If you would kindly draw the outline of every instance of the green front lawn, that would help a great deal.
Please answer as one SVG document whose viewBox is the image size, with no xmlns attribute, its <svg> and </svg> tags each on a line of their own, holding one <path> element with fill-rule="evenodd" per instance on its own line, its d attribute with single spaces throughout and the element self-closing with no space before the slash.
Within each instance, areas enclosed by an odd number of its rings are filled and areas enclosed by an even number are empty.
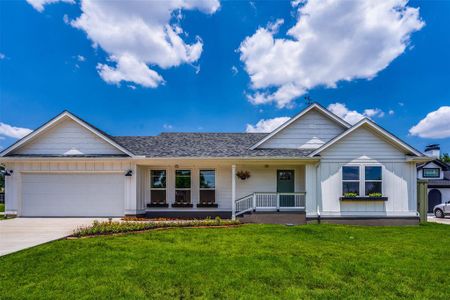
<svg viewBox="0 0 450 300">
<path fill-rule="evenodd" d="M 325 299 L 348 298 L 397 298 L 448 299 L 450 284 L 450 226 L 435 224 L 413 227 L 359 227 L 324 225 L 311 225 L 291 227 L 276 225 L 245 225 L 240 227 L 155 230 L 143 233 L 59 241 L 44 245 L 0 258 L 0 299 L 53 298 L 76 299 L 95 298 L 142 298 L 226 298 L 230 299 L 243 298 L 251 299 L 268 298 L 294 299 L 305 298 Z"/>
<path fill-rule="evenodd" d="M 0 212 L 4 212 L 5 210 L 5 204 L 1 203 L 0 204 Z"/>
</svg>

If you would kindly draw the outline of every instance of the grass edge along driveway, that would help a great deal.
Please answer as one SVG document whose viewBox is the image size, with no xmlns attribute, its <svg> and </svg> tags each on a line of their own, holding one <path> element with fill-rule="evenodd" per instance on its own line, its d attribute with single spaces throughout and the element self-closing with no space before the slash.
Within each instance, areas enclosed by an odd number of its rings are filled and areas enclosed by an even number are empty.
<svg viewBox="0 0 450 300">
<path fill-rule="evenodd" d="M 57 241 L 0 258 L 0 282 L 2 299 L 53 298 L 77 299 L 82 298 L 230 298 L 264 299 L 273 298 L 293 299 L 304 298 L 317 299 L 356 298 L 413 298 L 446 299 L 450 283 L 450 265 L 448 253 L 450 246 L 450 226 L 437 224 L 407 227 L 368 227 L 325 225 L 310 225 L 290 227 L 279 225 L 244 225 L 239 227 L 155 230 L 141 233 Z"/>
</svg>

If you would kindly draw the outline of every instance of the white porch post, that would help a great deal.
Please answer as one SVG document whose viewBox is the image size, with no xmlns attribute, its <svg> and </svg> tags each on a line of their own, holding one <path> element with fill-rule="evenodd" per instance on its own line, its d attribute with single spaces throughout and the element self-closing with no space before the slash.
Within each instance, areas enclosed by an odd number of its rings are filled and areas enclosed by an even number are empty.
<svg viewBox="0 0 450 300">
<path fill-rule="evenodd" d="M 137 171 L 137 167 L 135 163 L 131 163 L 129 168 L 132 172 L 131 176 L 124 176 L 125 184 L 125 215 L 136 215 L 137 213 L 137 175 L 138 177 Z"/>
<path fill-rule="evenodd" d="M 236 218 L 236 202 L 235 204 L 236 198 L 236 165 L 233 164 L 232 166 L 232 170 L 231 174 L 232 178 L 232 220 L 235 220 Z"/>
<path fill-rule="evenodd" d="M 305 187 L 306 191 L 305 200 L 305 209 L 307 214 L 317 214 L 317 209 L 318 201 L 316 192 L 318 183 L 316 179 L 317 179 L 317 168 L 315 164 L 306 164 L 305 169 Z"/>
</svg>

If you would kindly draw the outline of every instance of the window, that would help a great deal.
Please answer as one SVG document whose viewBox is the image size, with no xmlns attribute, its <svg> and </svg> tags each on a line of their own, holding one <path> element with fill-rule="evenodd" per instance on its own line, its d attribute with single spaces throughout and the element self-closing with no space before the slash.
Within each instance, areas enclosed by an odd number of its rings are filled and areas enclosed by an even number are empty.
<svg viewBox="0 0 450 300">
<path fill-rule="evenodd" d="M 213 205 L 215 202 L 215 170 L 200 170 L 200 204 L 203 205 Z"/>
<path fill-rule="evenodd" d="M 375 193 L 382 194 L 382 167 L 380 166 L 360 165 L 362 166 L 342 166 L 342 181 L 343 186 L 342 190 L 344 197 L 348 193 L 353 193 L 357 196 L 368 196 Z"/>
<path fill-rule="evenodd" d="M 424 168 L 423 171 L 423 177 L 426 178 L 439 178 L 440 176 L 440 169 L 438 168 Z"/>
<path fill-rule="evenodd" d="M 381 166 L 365 166 L 365 195 L 368 196 L 368 195 L 373 193 L 377 193 L 381 194 L 382 192 L 382 170 Z"/>
<path fill-rule="evenodd" d="M 175 175 L 175 204 L 179 206 L 179 205 L 188 206 L 191 204 L 191 171 L 189 170 L 176 170 Z"/>
<path fill-rule="evenodd" d="M 166 170 L 151 170 L 151 205 L 162 205 L 166 204 Z"/>
<path fill-rule="evenodd" d="M 360 170 L 359 166 L 343 166 L 342 168 L 343 192 L 344 197 L 346 193 L 356 193 L 358 196 L 360 193 L 360 188 L 359 190 L 360 180 Z"/>
</svg>

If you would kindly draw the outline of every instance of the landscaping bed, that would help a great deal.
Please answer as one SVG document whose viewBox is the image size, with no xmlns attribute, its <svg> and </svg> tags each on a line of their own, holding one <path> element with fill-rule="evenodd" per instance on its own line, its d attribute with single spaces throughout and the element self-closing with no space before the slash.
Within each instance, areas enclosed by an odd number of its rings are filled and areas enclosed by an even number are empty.
<svg viewBox="0 0 450 300">
<path fill-rule="evenodd" d="M 57 241 L 15 253 L 0 258 L 1 299 L 240 299 L 448 299 L 450 264 L 448 253 L 450 246 L 450 226 L 435 224 L 406 227 L 375 227 L 332 225 L 315 225 L 293 226 L 252 224 L 225 228 L 176 228 L 172 230 L 150 230 L 143 233 Z"/>
<path fill-rule="evenodd" d="M 102 221 L 104 222 L 94 221 L 92 225 L 78 228 L 73 233 L 72 237 L 95 236 L 100 235 L 117 234 L 121 233 L 138 232 L 155 229 L 166 228 L 200 227 L 216 227 L 233 226 L 241 224 L 238 220 L 223 220 L 219 218 L 214 219 L 196 220 L 168 220 L 150 221 L 143 219 L 129 219 L 126 221 Z"/>
</svg>

